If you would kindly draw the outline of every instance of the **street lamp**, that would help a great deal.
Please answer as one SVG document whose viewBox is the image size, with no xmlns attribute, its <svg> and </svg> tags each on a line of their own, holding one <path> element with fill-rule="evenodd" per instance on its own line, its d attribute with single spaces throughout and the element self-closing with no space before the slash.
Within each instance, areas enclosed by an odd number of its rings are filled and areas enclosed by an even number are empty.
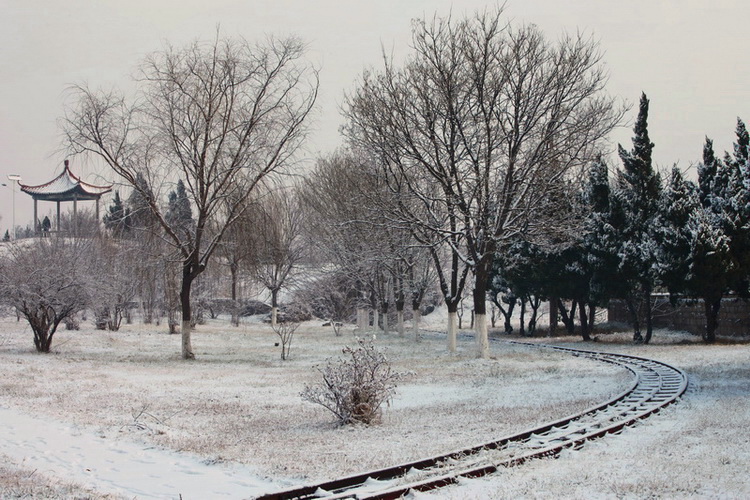
<svg viewBox="0 0 750 500">
<path fill-rule="evenodd" d="M 16 241 L 17 237 L 16 231 L 15 214 L 15 185 L 19 183 L 22 179 L 21 175 L 15 174 L 6 175 L 8 179 L 14 182 L 12 190 L 12 222 L 14 231 L 13 234 L 13 240 Z"/>
</svg>

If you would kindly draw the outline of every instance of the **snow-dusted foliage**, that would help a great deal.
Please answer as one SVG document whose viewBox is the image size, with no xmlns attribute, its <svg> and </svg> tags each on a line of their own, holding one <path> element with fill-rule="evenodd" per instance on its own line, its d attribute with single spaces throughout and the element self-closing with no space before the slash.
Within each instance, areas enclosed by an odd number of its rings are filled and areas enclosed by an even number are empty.
<svg viewBox="0 0 750 500">
<path fill-rule="evenodd" d="M 300 396 L 306 401 L 320 405 L 331 411 L 342 425 L 356 423 L 370 424 L 377 423 L 380 418 L 382 405 L 390 401 L 395 393 L 397 376 L 393 371 L 385 355 L 377 349 L 372 343 L 360 340 L 357 348 L 347 347 L 341 351 L 350 358 L 335 360 L 328 360 L 325 366 L 318 369 L 324 379 L 316 385 L 306 387 Z"/>
<path fill-rule="evenodd" d="M 648 120 L 649 100 L 643 93 L 640 100 L 639 113 L 634 128 L 633 147 L 630 152 L 619 146 L 619 154 L 624 168 L 618 172 L 618 176 L 611 203 L 611 221 L 615 236 L 615 241 L 619 242 L 617 253 L 619 260 L 618 276 L 625 284 L 624 297 L 631 315 L 635 341 L 648 343 L 652 335 L 652 315 L 650 297 L 655 285 L 655 274 L 654 270 L 658 248 L 653 234 L 661 187 L 661 178 L 652 165 L 652 152 L 654 145 L 648 135 Z M 642 335 L 641 326 L 645 323 L 646 333 Z"/>
</svg>

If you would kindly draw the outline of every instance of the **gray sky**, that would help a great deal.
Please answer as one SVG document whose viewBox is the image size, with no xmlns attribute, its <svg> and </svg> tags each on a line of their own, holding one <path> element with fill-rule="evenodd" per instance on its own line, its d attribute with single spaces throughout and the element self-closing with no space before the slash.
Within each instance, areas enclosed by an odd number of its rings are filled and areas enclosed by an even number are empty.
<svg viewBox="0 0 750 500">
<path fill-rule="evenodd" d="M 411 18 L 453 13 L 457 17 L 497 3 L 479 0 L 117 0 L 0 0 L 0 178 L 7 184 L 7 174 L 21 174 L 24 184 L 40 184 L 60 173 L 65 155 L 60 150 L 60 133 L 56 120 L 62 115 L 67 85 L 85 82 L 92 86 L 124 86 L 144 55 L 162 48 L 165 40 L 177 46 L 197 38 L 210 40 L 219 24 L 224 35 L 240 35 L 252 41 L 267 34 L 299 36 L 309 44 L 309 59 L 322 69 L 318 116 L 308 146 L 311 157 L 339 146 L 339 106 L 345 93 L 365 67 L 380 67 L 381 46 L 398 57 L 409 53 Z M 505 13 L 516 22 L 536 23 L 552 39 L 564 31 L 589 33 L 599 40 L 611 77 L 608 91 L 635 104 L 627 118 L 634 119 L 641 90 L 651 98 L 649 126 L 656 164 L 667 169 L 677 162 L 684 169 L 699 160 L 705 135 L 714 139 L 717 151 L 730 150 L 737 116 L 750 122 L 750 69 L 746 49 L 750 2 L 739 0 L 629 0 L 622 3 L 598 0 L 508 0 Z M 114 181 L 112 174 L 95 163 L 72 159 L 73 170 L 89 182 Z M 5 232 L 12 220 L 11 190 L 0 186 L 0 231 Z M 16 192 L 16 223 L 26 225 L 33 215 L 30 196 Z M 617 131 L 612 139 L 630 149 L 630 127 Z M 41 215 L 53 211 L 54 204 L 41 203 Z"/>
</svg>

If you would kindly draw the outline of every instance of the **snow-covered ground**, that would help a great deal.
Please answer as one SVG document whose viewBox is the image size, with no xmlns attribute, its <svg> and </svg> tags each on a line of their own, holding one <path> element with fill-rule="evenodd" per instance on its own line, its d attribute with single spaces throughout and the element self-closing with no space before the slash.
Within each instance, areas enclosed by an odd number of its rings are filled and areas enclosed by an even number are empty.
<svg viewBox="0 0 750 500">
<path fill-rule="evenodd" d="M 302 401 L 299 392 L 319 377 L 314 368 L 356 341 L 350 329 L 341 338 L 313 321 L 302 326 L 292 344 L 291 359 L 283 362 L 271 328 L 251 321 L 235 329 L 222 320 L 198 328 L 193 340 L 198 359 L 190 363 L 179 359 L 179 337 L 161 333 L 164 327 L 125 324 L 120 332 L 95 331 L 85 324 L 80 332 L 59 331 L 49 356 L 33 353 L 31 333 L 25 325 L 8 317 L 0 322 L 0 425 L 4 435 L 0 443 L 0 497 L 85 498 L 245 498 L 293 484 L 329 478 L 453 450 L 492 439 L 578 411 L 621 391 L 631 379 L 619 368 L 565 355 L 496 342 L 492 347 L 492 360 L 475 360 L 473 341 L 462 338 L 457 355 L 445 352 L 444 336 L 428 333 L 418 345 L 410 336 L 378 335 L 376 342 L 402 374 L 397 395 L 378 426 L 337 427 L 326 410 Z M 542 460 L 437 493 L 444 498 L 566 497 L 707 497 L 740 498 L 750 496 L 750 413 L 747 409 L 750 393 L 750 346 L 743 344 L 707 346 L 689 343 L 690 337 L 657 331 L 654 346 L 631 346 L 626 335 L 608 335 L 588 347 L 639 354 L 673 363 L 689 372 L 692 386 L 683 401 L 638 426 L 552 460 Z M 439 327 L 440 316 L 425 317 L 426 328 Z"/>
</svg>

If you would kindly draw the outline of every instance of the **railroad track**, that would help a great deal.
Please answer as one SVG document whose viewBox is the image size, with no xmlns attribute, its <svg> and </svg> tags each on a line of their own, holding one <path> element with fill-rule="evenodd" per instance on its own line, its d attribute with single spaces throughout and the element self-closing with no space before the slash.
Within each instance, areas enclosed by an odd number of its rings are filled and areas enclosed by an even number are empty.
<svg viewBox="0 0 750 500">
<path fill-rule="evenodd" d="M 517 434 L 484 444 L 438 456 L 321 483 L 306 485 L 262 496 L 262 500 L 307 499 L 318 498 L 393 499 L 402 497 L 412 491 L 427 491 L 457 483 L 460 478 L 475 478 L 492 473 L 502 468 L 515 466 L 535 458 L 555 456 L 567 448 L 577 449 L 587 441 L 615 433 L 675 402 L 687 389 L 687 375 L 681 370 L 661 362 L 634 356 L 583 350 L 565 347 L 512 342 L 542 348 L 552 349 L 624 367 L 634 375 L 633 383 L 627 390 L 608 401 L 577 414 Z"/>
</svg>

